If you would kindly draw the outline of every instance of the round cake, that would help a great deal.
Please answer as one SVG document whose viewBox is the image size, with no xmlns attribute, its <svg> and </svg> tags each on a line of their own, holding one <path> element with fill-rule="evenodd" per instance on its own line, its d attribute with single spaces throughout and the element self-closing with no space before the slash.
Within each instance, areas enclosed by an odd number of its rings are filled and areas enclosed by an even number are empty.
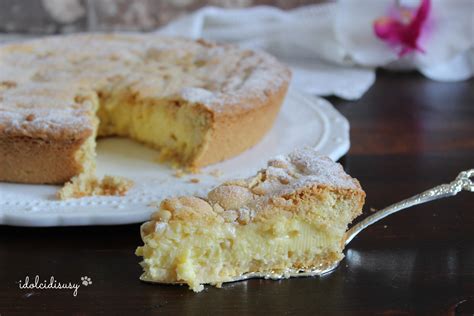
<svg viewBox="0 0 474 316">
<path fill-rule="evenodd" d="M 95 140 L 97 136 L 125 136 L 159 149 L 161 158 L 188 167 L 201 167 L 227 159 L 244 151 L 258 142 L 272 126 L 285 95 L 290 77 L 289 69 L 268 54 L 204 41 L 161 37 L 155 34 L 81 34 L 51 37 L 0 46 L 0 181 L 31 183 L 65 183 L 76 175 L 95 172 Z"/>
</svg>

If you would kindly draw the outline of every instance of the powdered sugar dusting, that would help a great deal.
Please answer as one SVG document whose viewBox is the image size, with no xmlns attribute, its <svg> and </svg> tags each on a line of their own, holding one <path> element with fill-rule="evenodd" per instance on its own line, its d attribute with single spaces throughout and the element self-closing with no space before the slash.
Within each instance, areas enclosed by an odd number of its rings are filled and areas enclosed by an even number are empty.
<svg viewBox="0 0 474 316">
<path fill-rule="evenodd" d="M 337 189 L 343 189 L 362 190 L 357 180 L 345 173 L 341 165 L 332 161 L 329 157 L 322 155 L 317 151 L 312 148 L 306 147 L 297 149 L 286 156 L 279 156 L 269 160 L 267 168 L 260 171 L 263 176 L 263 181 L 257 180 L 257 185 L 252 185 L 251 191 L 258 195 L 251 203 L 252 207 L 258 209 L 266 206 L 269 200 L 293 193 L 301 189 L 307 188 L 320 185 Z M 254 183 L 259 176 L 247 179 L 247 183 Z"/>
<path fill-rule="evenodd" d="M 284 207 L 292 206 L 293 202 L 286 199 L 284 197 L 303 190 L 319 186 L 333 188 L 337 190 L 344 189 L 363 191 L 357 181 L 345 173 L 341 165 L 322 155 L 312 148 L 301 148 L 295 150 L 286 156 L 280 156 L 269 161 L 267 168 L 261 170 L 254 176 L 244 180 L 235 180 L 226 182 L 215 188 L 208 193 L 206 200 L 208 204 L 207 209 L 214 211 L 214 216 L 221 217 L 228 222 L 248 223 L 261 211 L 266 209 L 268 205 L 278 205 Z M 179 203 L 180 199 L 190 199 L 188 198 L 176 198 L 174 204 L 176 212 L 189 212 L 189 204 L 184 207 Z M 166 210 L 171 210 L 167 203 Z M 204 201 L 199 199 L 200 205 Z"/>
<path fill-rule="evenodd" d="M 342 188 L 357 189 L 358 185 L 353 178 L 346 174 L 340 164 L 334 162 L 328 157 L 320 155 L 317 151 L 311 148 L 306 148 L 302 149 L 298 149 L 291 153 L 287 159 L 302 176 L 299 180 L 295 182 L 295 186 L 302 186 L 308 183 L 314 183 L 333 186 L 335 187 Z"/>
<path fill-rule="evenodd" d="M 194 103 L 200 103 L 209 105 L 216 101 L 216 95 L 210 91 L 205 89 L 199 88 L 183 88 L 180 94 L 183 99 L 189 102 Z"/>
<path fill-rule="evenodd" d="M 91 116 L 90 107 L 84 103 L 84 98 L 75 97 L 87 95 L 89 99 L 97 99 L 97 95 L 102 92 L 120 95 L 133 95 L 138 98 L 181 99 L 194 103 L 202 103 L 216 112 L 234 111 L 243 107 L 253 107 L 254 103 L 241 101 L 250 98 L 267 99 L 270 92 L 278 90 L 289 81 L 289 71 L 272 57 L 263 53 L 244 50 L 231 46 L 191 40 L 166 38 L 152 34 L 89 34 L 52 37 L 15 44 L 0 46 L 0 129 L 13 132 L 21 125 L 19 133 L 23 135 L 25 129 L 32 133 L 55 134 L 59 130 L 50 128 L 60 123 L 78 133 L 93 128 L 86 117 Z M 25 113 L 34 115 L 37 120 L 25 120 Z"/>
</svg>

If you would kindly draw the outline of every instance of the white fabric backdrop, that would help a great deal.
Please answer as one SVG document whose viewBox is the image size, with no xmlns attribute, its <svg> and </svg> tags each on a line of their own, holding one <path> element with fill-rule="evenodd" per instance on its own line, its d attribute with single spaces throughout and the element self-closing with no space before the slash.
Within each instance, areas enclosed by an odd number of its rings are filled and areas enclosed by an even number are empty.
<svg viewBox="0 0 474 316">
<path fill-rule="evenodd" d="M 451 0 L 433 0 L 431 15 L 436 18 L 438 24 L 432 41 L 427 43 L 427 54 L 417 53 L 398 59 L 396 52 L 374 35 L 372 28 L 373 21 L 382 15 L 393 0 L 341 0 L 336 3 L 330 3 L 307 6 L 289 11 L 283 11 L 276 8 L 263 6 L 243 9 L 224 9 L 213 7 L 206 7 L 173 22 L 157 31 L 162 34 L 237 43 L 242 47 L 265 50 L 274 55 L 291 67 L 294 75 L 292 84 L 303 91 L 321 96 L 334 95 L 351 100 L 360 98 L 375 81 L 375 67 L 382 66 L 391 69 L 417 69 L 426 76 L 434 80 L 449 81 L 464 80 L 470 78 L 474 72 L 474 0 L 457 0 L 454 7 Z"/>
</svg>

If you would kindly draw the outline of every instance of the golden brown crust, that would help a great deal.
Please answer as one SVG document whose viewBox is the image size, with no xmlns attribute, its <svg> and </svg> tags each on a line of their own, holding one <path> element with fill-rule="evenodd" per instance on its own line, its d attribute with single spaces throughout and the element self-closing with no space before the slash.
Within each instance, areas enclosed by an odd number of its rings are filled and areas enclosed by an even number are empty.
<svg viewBox="0 0 474 316">
<path fill-rule="evenodd" d="M 87 196 L 95 196 L 99 195 L 104 196 L 124 196 L 133 185 L 133 181 L 122 177 L 112 176 L 105 176 L 100 180 L 94 176 L 82 175 L 74 177 L 57 193 L 57 197 L 62 200 L 73 198 L 79 198 Z"/>
<path fill-rule="evenodd" d="M 286 83 L 275 93 L 269 92 L 266 100 L 253 99 L 242 101 L 248 104 L 253 104 L 253 106 L 247 107 L 239 113 L 227 113 L 218 115 L 214 115 L 214 121 L 212 131 L 209 140 L 201 154 L 192 162 L 191 167 L 200 167 L 222 161 L 241 153 L 257 144 L 272 127 L 287 91 L 288 84 Z"/>
<path fill-rule="evenodd" d="M 148 232 L 153 232 L 154 223 L 162 221 L 188 221 L 206 226 L 227 222 L 234 222 L 241 225 L 246 225 L 252 222 L 263 222 L 280 215 L 287 217 L 295 215 L 310 222 L 317 220 L 320 224 L 330 223 L 330 219 L 314 218 L 315 213 L 301 214 L 300 202 L 306 200 L 326 200 L 326 196 L 330 194 L 347 203 L 346 211 L 350 212 L 349 222 L 361 214 L 365 199 L 365 192 L 361 189 L 336 188 L 329 186 L 316 184 L 312 186 L 299 189 L 283 196 L 269 196 L 262 204 L 254 203 L 257 198 L 250 193 L 250 198 L 242 199 L 242 192 L 234 192 L 233 196 L 219 193 L 219 197 L 215 199 L 212 192 L 229 186 L 222 185 L 210 192 L 206 200 L 197 197 L 187 196 L 173 198 L 163 200 L 158 211 L 152 214 L 151 221 L 145 226 L 149 226 Z M 225 205 L 225 203 L 232 203 L 232 199 L 237 200 L 236 205 Z"/>
<path fill-rule="evenodd" d="M 6 137 L 0 137 L 0 181 L 32 183 L 40 184 L 45 183 L 59 184 L 65 182 L 82 171 L 84 167 L 76 161 L 75 156 L 84 141 L 80 139 L 68 142 L 55 140 L 34 139 L 27 137 Z"/>
<path fill-rule="evenodd" d="M 63 183 L 85 169 L 74 157 L 95 129 L 94 115 L 100 95 L 110 93 L 117 85 L 134 91 L 133 95 L 143 99 L 161 97 L 180 100 L 204 106 L 212 115 L 212 130 L 198 155 L 189 161 L 191 167 L 200 167 L 227 159 L 255 145 L 272 126 L 286 92 L 290 75 L 289 70 L 267 54 L 241 50 L 229 45 L 219 45 L 211 42 L 151 37 L 147 35 L 95 34 L 48 38 L 0 47 L 0 66 L 3 70 L 0 74 L 0 115 L 0 181 L 35 183 Z M 185 91 L 175 90 L 179 85 L 160 82 L 156 85 L 150 80 L 163 65 L 171 64 L 167 59 L 188 62 L 199 69 L 203 51 L 213 80 L 217 76 L 220 80 L 205 82 L 201 77 L 209 71 L 202 71 L 196 78 L 186 79 L 184 86 L 190 88 Z M 158 87 L 175 87 L 157 96 Z M 134 63 L 140 63 L 142 73 L 135 71 Z M 212 51 L 207 57 L 203 48 Z M 158 65 L 154 63 L 163 59 L 164 63 Z M 230 56 L 228 60 L 221 60 L 226 56 Z"/>
<path fill-rule="evenodd" d="M 244 225 L 253 222 L 260 222 L 268 220 L 277 215 L 292 216 L 292 214 L 300 216 L 310 222 L 330 223 L 332 218 L 313 218 L 315 212 L 311 211 L 307 214 L 301 214 L 301 201 L 333 201 L 334 196 L 345 203 L 345 211 L 348 215 L 347 221 L 350 222 L 360 214 L 365 200 L 365 194 L 358 181 L 345 173 L 340 165 L 324 156 L 320 156 L 315 150 L 308 148 L 295 150 L 286 157 L 282 157 L 270 161 L 267 168 L 260 171 L 254 176 L 247 179 L 230 181 L 224 183 L 211 190 L 205 198 L 189 196 L 166 199 L 162 202 L 158 211 L 152 215 L 152 220 L 157 221 L 170 220 L 199 222 L 205 225 L 212 225 L 216 223 L 233 222 Z M 307 165 L 301 167 L 302 162 Z"/>
</svg>

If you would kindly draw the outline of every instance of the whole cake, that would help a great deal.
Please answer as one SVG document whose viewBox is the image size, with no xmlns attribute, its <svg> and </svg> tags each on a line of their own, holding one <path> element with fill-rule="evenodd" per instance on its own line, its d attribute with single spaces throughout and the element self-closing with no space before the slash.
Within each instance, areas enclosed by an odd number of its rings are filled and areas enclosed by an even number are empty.
<svg viewBox="0 0 474 316">
<path fill-rule="evenodd" d="M 142 265 L 144 272 L 140 279 L 146 281 L 164 283 L 185 283 L 195 291 L 201 291 L 204 283 L 219 286 L 223 283 L 257 276 L 272 278 L 285 278 L 299 273 L 314 274 L 335 266 L 342 258 L 346 231 L 350 222 L 361 213 L 365 195 L 358 181 L 345 173 L 340 165 L 310 149 L 300 149 L 286 156 L 276 158 L 268 162 L 268 166 L 251 178 L 227 182 L 215 188 L 204 198 L 190 196 L 167 199 L 162 202 L 158 211 L 152 214 L 150 221 L 143 224 L 140 230 L 144 244 L 136 250 L 136 254 L 143 257 Z"/>
<path fill-rule="evenodd" d="M 163 37 L 152 34 L 82 34 L 52 37 L 0 46 L 0 181 L 32 183 L 63 183 L 80 174 L 93 174 L 95 169 L 95 137 L 112 135 L 126 136 L 159 149 L 163 159 L 176 162 L 183 166 L 198 167 L 218 162 L 238 154 L 257 143 L 272 126 L 286 92 L 290 76 L 289 70 L 268 54 L 208 42 Z"/>
</svg>

